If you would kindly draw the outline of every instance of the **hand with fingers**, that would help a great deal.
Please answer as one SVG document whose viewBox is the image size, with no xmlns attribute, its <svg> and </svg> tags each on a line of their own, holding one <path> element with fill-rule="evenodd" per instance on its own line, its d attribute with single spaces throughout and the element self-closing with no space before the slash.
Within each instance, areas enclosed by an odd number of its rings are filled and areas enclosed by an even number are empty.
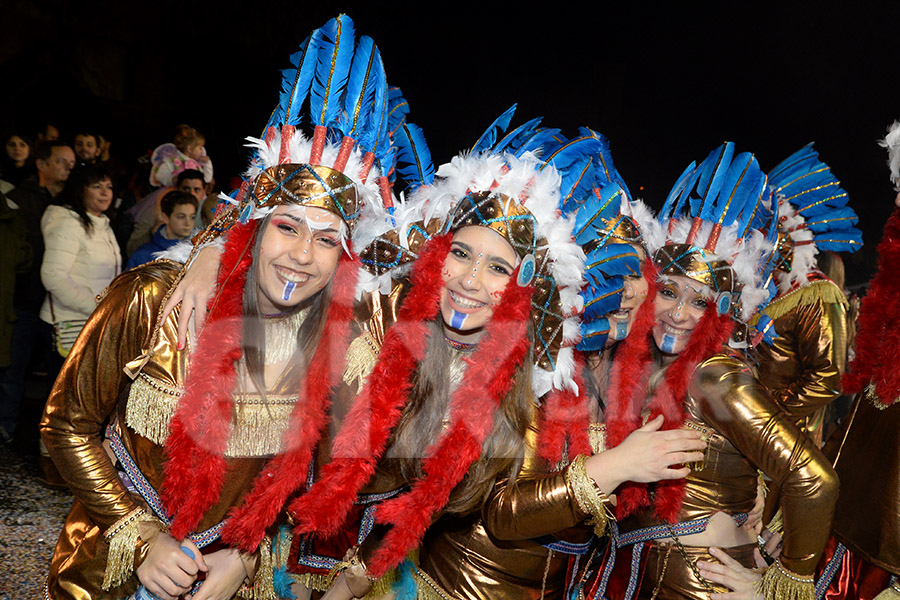
<svg viewBox="0 0 900 600">
<path fill-rule="evenodd" d="M 194 544 L 187 540 L 179 542 L 167 533 L 159 532 L 149 542 L 149 549 L 146 557 L 136 571 L 138 578 L 143 586 L 152 594 L 162 600 L 176 600 L 185 593 L 189 592 L 200 571 L 207 571 L 208 567 L 201 554 Z M 194 558 L 182 549 L 182 545 L 192 553 Z"/>
<path fill-rule="evenodd" d="M 760 591 L 762 575 L 759 571 L 746 568 L 721 549 L 712 546 L 709 550 L 710 554 L 720 562 L 697 561 L 696 565 L 701 576 L 708 581 L 726 587 L 732 591 L 725 593 L 709 593 L 710 600 L 762 600 L 763 596 Z"/>
<path fill-rule="evenodd" d="M 612 493 L 617 486 L 626 481 L 641 482 L 652 482 L 686 477 L 690 470 L 686 463 L 703 461 L 706 443 L 701 437 L 701 433 L 695 430 L 679 429 L 660 431 L 664 418 L 660 415 L 632 433 L 619 445 L 606 451 L 588 458 L 584 464 L 588 473 L 605 493 Z"/>
<path fill-rule="evenodd" d="M 199 332 L 205 322 L 207 307 L 214 294 L 217 275 L 221 257 L 221 250 L 213 246 L 207 246 L 199 251 L 187 269 L 183 277 L 165 305 L 162 318 L 164 321 L 176 306 L 181 302 L 181 310 L 178 317 L 178 349 L 184 349 L 192 320 L 194 332 Z"/>
<path fill-rule="evenodd" d="M 755 531 L 758 535 L 762 530 L 762 520 L 765 504 L 765 488 L 761 480 L 758 482 L 756 499 L 753 507 L 749 513 L 747 521 L 742 527 L 749 531 Z"/>
<path fill-rule="evenodd" d="M 204 558 L 209 568 L 206 578 L 198 590 L 193 594 L 185 596 L 185 600 L 227 600 L 234 597 L 248 576 L 239 552 L 230 548 L 217 551 L 205 556 Z"/>
</svg>

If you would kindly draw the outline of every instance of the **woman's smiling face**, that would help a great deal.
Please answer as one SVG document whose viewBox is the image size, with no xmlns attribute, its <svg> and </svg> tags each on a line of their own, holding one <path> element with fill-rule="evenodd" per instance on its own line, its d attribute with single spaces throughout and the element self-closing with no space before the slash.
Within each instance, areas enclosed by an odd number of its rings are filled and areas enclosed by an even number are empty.
<svg viewBox="0 0 900 600">
<path fill-rule="evenodd" d="M 482 328 L 490 319 L 494 307 L 499 301 L 506 286 L 509 282 L 517 263 L 517 255 L 510 244 L 499 234 L 490 228 L 481 226 L 468 226 L 457 230 L 454 234 L 450 252 L 445 261 L 442 272 L 444 285 L 441 292 L 440 307 L 443 320 L 449 336 L 470 334 Z"/>
<path fill-rule="evenodd" d="M 655 303 L 656 322 L 652 331 L 657 346 L 663 353 L 678 354 L 684 350 L 692 332 L 708 307 L 711 291 L 708 286 L 703 285 L 690 278 L 679 275 L 663 275 L 658 282 Z"/>
<path fill-rule="evenodd" d="M 648 295 L 649 285 L 643 275 L 644 262 L 647 254 L 639 244 L 629 244 L 637 253 L 640 263 L 640 273 L 636 275 L 628 275 L 624 276 L 622 301 L 618 310 L 608 315 L 610 330 L 607 340 L 607 346 L 625 338 L 631 329 L 636 313 Z"/>
<path fill-rule="evenodd" d="M 263 314 L 273 314 L 287 311 L 307 300 L 327 285 L 335 273 L 342 249 L 341 237 L 341 219 L 332 212 L 318 208 L 291 206 L 279 206 L 273 213 L 264 231 L 257 260 L 259 306 Z"/>
</svg>

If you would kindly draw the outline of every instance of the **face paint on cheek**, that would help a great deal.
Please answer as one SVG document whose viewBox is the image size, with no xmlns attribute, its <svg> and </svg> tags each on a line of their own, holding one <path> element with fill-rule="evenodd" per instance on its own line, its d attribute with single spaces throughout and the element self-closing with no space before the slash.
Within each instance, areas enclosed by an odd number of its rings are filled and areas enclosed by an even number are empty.
<svg viewBox="0 0 900 600">
<path fill-rule="evenodd" d="M 452 329 L 462 330 L 466 319 L 468 315 L 457 311 L 453 309 L 453 312 L 450 325 Z"/>
<path fill-rule="evenodd" d="M 502 296 L 503 292 L 502 290 L 498 291 L 495 291 L 490 294 L 492 298 L 493 299 L 497 302 L 499 302 Z"/>
<path fill-rule="evenodd" d="M 667 353 L 674 353 L 674 349 L 676 341 L 676 338 L 670 334 L 664 334 L 663 339 L 660 350 Z"/>
<path fill-rule="evenodd" d="M 288 302 L 296 286 L 295 282 L 289 281 L 285 283 L 283 293 L 282 300 Z"/>
</svg>

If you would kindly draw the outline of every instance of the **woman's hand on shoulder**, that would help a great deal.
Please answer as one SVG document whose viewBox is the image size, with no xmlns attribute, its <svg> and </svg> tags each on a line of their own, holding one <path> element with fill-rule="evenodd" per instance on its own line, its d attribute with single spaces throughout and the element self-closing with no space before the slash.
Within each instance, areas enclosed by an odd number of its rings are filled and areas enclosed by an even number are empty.
<svg viewBox="0 0 900 600">
<path fill-rule="evenodd" d="M 183 348 L 187 342 L 190 325 L 193 317 L 194 331 L 200 331 L 206 319 L 207 305 L 214 295 L 217 275 L 221 257 L 221 250 L 213 246 L 207 246 L 199 251 L 164 307 L 163 319 L 165 319 L 180 302 L 182 306 L 178 318 L 178 347 Z"/>
<path fill-rule="evenodd" d="M 685 477 L 690 471 L 686 463 L 701 461 L 706 444 L 698 431 L 683 429 L 660 431 L 664 418 L 660 415 L 632 433 L 619 445 L 606 451 L 588 458 L 585 465 L 589 474 L 605 493 L 613 493 L 615 487 L 626 481 L 645 483 Z"/>
</svg>

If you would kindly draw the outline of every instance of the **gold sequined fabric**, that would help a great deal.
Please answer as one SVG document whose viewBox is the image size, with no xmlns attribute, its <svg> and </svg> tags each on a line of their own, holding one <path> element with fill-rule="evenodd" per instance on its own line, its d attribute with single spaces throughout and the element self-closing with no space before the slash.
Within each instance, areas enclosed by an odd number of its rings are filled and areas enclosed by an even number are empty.
<svg viewBox="0 0 900 600">
<path fill-rule="evenodd" d="M 847 349 L 847 333 L 846 308 L 842 293 L 833 282 L 824 280 L 811 283 L 776 299 L 766 309 L 765 313 L 773 315 L 774 327 L 777 334 L 771 345 L 763 343 L 757 347 L 759 364 L 758 369 L 759 377 L 770 392 L 774 400 L 817 445 L 822 446 L 825 409 L 841 393 L 841 377 L 845 368 Z"/>
<path fill-rule="evenodd" d="M 146 479 L 158 490 L 162 482 L 166 454 L 160 440 L 153 439 L 159 431 L 146 431 L 147 438 L 128 425 L 128 403 L 134 383 L 123 371 L 124 364 L 141 354 L 151 338 L 161 300 L 176 277 L 180 265 L 157 261 L 127 272 L 115 280 L 89 320 L 75 348 L 66 361 L 50 395 L 41 424 L 41 434 L 55 462 L 76 497 L 60 537 L 50 566 L 49 591 L 52 598 L 96 599 L 121 598 L 137 589 L 137 578 L 133 575 L 121 586 L 107 592 L 100 591 L 110 547 L 103 534 L 137 508 L 152 511 L 137 494 L 127 491 L 100 440 L 107 417 L 113 420 L 123 444 Z M 156 392 L 160 404 L 179 398 L 187 366 L 187 352 L 176 348 L 177 311 L 163 324 L 151 359 L 145 365 L 138 381 L 154 381 L 140 393 Z M 230 507 L 238 505 L 267 459 L 266 455 L 228 457 L 225 481 L 218 502 L 207 511 L 198 526 L 201 531 L 221 521 Z M 132 410 L 133 421 L 147 423 L 152 417 Z M 145 546 L 139 540 L 134 567 L 140 564 Z"/>
<path fill-rule="evenodd" d="M 751 511 L 757 494 L 757 468 L 781 486 L 785 527 L 782 560 L 787 569 L 802 575 L 812 574 L 828 538 L 838 489 L 838 481 L 833 469 L 817 447 L 779 410 L 747 364 L 735 356 L 721 354 L 707 359 L 695 369 L 684 408 L 689 420 L 711 429 L 704 468 L 692 471 L 685 480 L 685 496 L 678 520 L 684 521 L 708 517 L 720 511 L 730 514 Z M 649 509 L 621 522 L 619 527 L 622 532 L 658 524 Z"/>
</svg>

